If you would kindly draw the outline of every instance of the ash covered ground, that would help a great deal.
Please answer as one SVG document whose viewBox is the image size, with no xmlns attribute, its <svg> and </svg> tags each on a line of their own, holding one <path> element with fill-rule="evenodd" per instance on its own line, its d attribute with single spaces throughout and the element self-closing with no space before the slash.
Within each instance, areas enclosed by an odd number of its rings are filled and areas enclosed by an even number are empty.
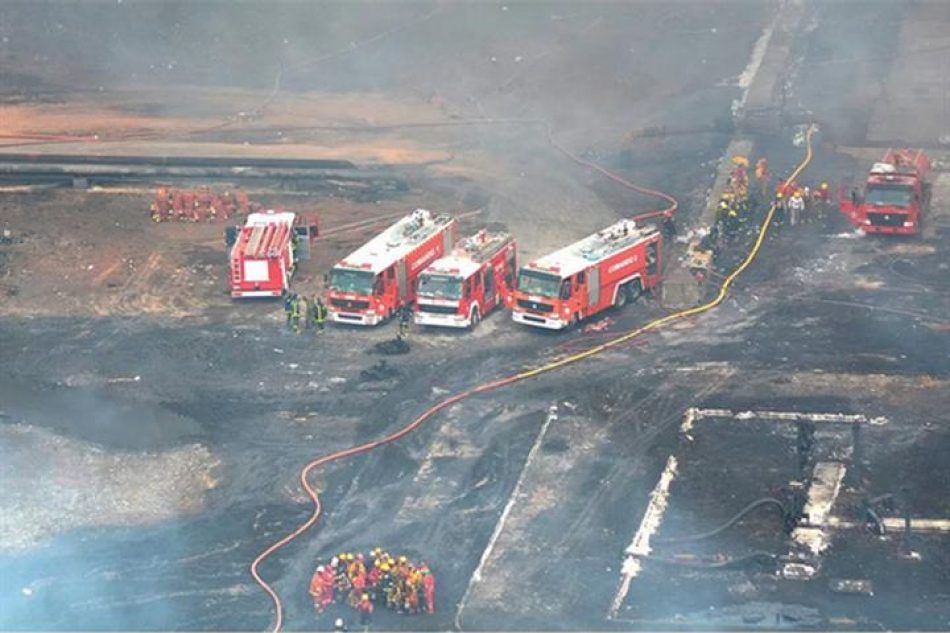
<svg viewBox="0 0 950 633">
<path fill-rule="evenodd" d="M 377 611 L 374 630 L 714 628 L 943 629 L 950 627 L 948 533 L 914 529 L 908 555 L 899 529 L 877 537 L 863 524 L 862 498 L 898 493 L 917 519 L 950 520 L 950 433 L 947 428 L 950 181 L 939 173 L 927 232 L 918 240 L 857 237 L 840 217 L 771 233 L 758 258 L 715 312 L 654 332 L 594 359 L 451 407 L 399 442 L 315 473 L 326 511 L 320 523 L 261 568 L 285 601 L 288 630 L 330 629 L 335 613 L 316 618 L 306 590 L 315 562 L 339 552 L 381 546 L 429 561 L 438 578 L 437 614 L 410 618 Z M 680 200 L 680 229 L 699 222 L 719 159 L 734 136 L 734 102 L 820 121 L 817 150 L 804 182 L 859 180 L 868 163 L 852 149 L 894 139 L 936 146 L 946 102 L 922 97 L 912 117 L 886 97 L 895 80 L 933 96 L 948 85 L 936 24 L 950 24 L 942 4 L 865 3 L 862 17 L 840 3 L 610 3 L 307 5 L 124 3 L 113 5 L 6 3 L 0 9 L 4 133 L 113 133 L 109 152 L 216 152 L 231 144 L 269 156 L 327 152 L 393 168 L 408 184 L 404 190 L 251 191 L 265 204 L 318 213 L 327 228 L 420 207 L 469 213 L 462 230 L 501 225 L 517 235 L 524 257 L 535 257 L 653 203 L 565 160 L 547 141 L 547 125 L 571 150 Z M 226 255 L 220 225 L 152 225 L 148 220 L 149 187 L 0 192 L 0 222 L 13 238 L 0 246 L 0 449 L 2 453 L 0 626 L 10 629 L 263 629 L 272 625 L 272 605 L 247 574 L 252 558 L 310 515 L 296 475 L 311 458 L 392 432 L 447 395 L 603 341 L 599 333 L 546 334 L 515 327 L 506 313 L 493 314 L 472 333 L 412 332 L 410 354 L 388 358 L 388 373 L 369 380 L 375 345 L 395 336 L 394 325 L 370 330 L 334 327 L 320 337 L 288 333 L 279 304 L 231 302 L 226 293 Z M 683 438 L 682 421 L 689 408 L 851 414 L 887 421 L 864 430 L 862 476 L 845 487 L 832 512 L 849 525 L 835 531 L 815 578 L 793 580 L 762 564 L 722 568 L 648 563 L 621 596 L 623 560 L 671 455 L 681 464 L 658 537 L 710 531 L 755 498 L 786 494 L 797 477 L 794 432 L 785 426 L 719 418 L 698 423 L 691 440 Z M 780 556 L 791 546 L 778 518 L 763 511 L 695 547 L 656 546 L 656 555 L 709 562 L 760 550 Z M 383 224 L 323 240 L 295 282 L 305 294 L 319 290 L 322 272 Z M 803 155 L 788 124 L 746 133 L 777 174 L 788 173 Z M 608 332 L 621 333 L 672 310 L 652 298 L 612 315 Z M 832 591 L 839 579 L 868 580 L 874 595 Z M 30 151 L 96 152 L 102 145 L 44 143 Z M 731 271 L 751 244 L 745 240 L 721 258 L 720 271 Z M 848 442 L 816 442 L 809 468 Z M 157 131 L 162 137 L 121 142 L 119 135 Z M 667 271 L 676 268 L 682 246 L 665 251 Z"/>
</svg>

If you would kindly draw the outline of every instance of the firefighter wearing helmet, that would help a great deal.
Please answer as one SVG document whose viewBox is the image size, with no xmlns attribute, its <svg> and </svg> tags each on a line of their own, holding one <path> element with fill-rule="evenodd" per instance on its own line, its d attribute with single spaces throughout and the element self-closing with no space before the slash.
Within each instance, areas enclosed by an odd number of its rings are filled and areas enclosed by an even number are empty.
<svg viewBox="0 0 950 633">
<path fill-rule="evenodd" d="M 722 232 L 727 239 L 731 240 L 736 234 L 739 228 L 740 220 L 738 211 L 734 203 L 724 197 L 720 200 L 717 220 L 722 227 Z"/>
<path fill-rule="evenodd" d="M 774 203 L 775 209 L 775 213 L 774 218 L 776 226 L 784 225 L 787 208 L 787 202 L 783 191 L 779 190 L 776 194 Z"/>
<path fill-rule="evenodd" d="M 316 569 L 311 579 L 309 590 L 314 606 L 318 613 L 322 613 L 333 602 L 333 577 L 332 572 L 328 574 L 327 569 L 323 565 L 319 565 Z"/>
<path fill-rule="evenodd" d="M 417 563 L 404 554 L 394 558 L 380 548 L 376 548 L 369 554 L 342 552 L 324 565 L 318 565 L 311 579 L 309 590 L 318 613 L 324 613 L 327 607 L 333 605 L 335 596 L 341 598 L 340 603 L 347 605 L 358 614 L 363 625 L 368 625 L 376 606 L 383 606 L 400 614 L 411 615 L 435 613 L 435 577 L 425 560 Z M 345 587 L 335 587 L 339 578 L 336 574 L 341 574 Z"/>
<path fill-rule="evenodd" d="M 755 175 L 758 185 L 759 194 L 762 200 L 766 200 L 769 182 L 768 167 L 768 162 L 765 157 L 761 157 L 756 161 L 755 168 Z"/>
<path fill-rule="evenodd" d="M 360 616 L 360 623 L 363 627 L 367 627 L 370 625 L 374 608 L 373 602 L 372 602 L 368 593 L 363 593 L 359 601 L 357 606 Z"/>
<path fill-rule="evenodd" d="M 817 219 L 823 220 L 827 211 L 829 210 L 831 202 L 831 194 L 829 184 L 826 182 L 822 182 L 814 193 L 815 211 Z"/>
<path fill-rule="evenodd" d="M 789 224 L 792 226 L 796 226 L 802 222 L 804 210 L 804 199 L 800 190 L 796 190 L 789 200 L 787 205 L 788 209 Z"/>
</svg>

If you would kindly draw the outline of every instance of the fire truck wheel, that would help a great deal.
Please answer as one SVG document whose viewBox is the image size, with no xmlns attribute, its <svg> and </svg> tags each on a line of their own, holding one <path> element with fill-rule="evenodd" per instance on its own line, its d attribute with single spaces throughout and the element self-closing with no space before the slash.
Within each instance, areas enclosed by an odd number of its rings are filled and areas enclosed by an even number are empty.
<svg viewBox="0 0 950 633">
<path fill-rule="evenodd" d="M 619 287 L 617 291 L 614 301 L 614 305 L 615 309 L 621 309 L 627 304 L 629 297 L 629 290 L 625 287 Z"/>
<path fill-rule="evenodd" d="M 629 284 L 628 292 L 630 296 L 631 301 L 635 301 L 640 298 L 643 293 L 642 283 L 639 279 L 635 279 L 634 281 Z"/>
</svg>

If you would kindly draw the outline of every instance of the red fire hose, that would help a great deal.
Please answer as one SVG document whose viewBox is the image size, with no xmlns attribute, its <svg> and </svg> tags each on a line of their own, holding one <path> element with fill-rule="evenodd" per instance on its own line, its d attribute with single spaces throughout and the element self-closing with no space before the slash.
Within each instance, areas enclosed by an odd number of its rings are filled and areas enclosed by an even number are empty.
<svg viewBox="0 0 950 633">
<path fill-rule="evenodd" d="M 658 217 L 670 218 L 677 210 L 678 204 L 675 198 L 663 192 L 637 185 L 593 162 L 584 159 L 571 152 L 554 138 L 552 128 L 547 124 L 547 134 L 549 142 L 554 147 L 574 162 L 592 169 L 624 187 L 645 195 L 663 200 L 669 204 L 662 209 L 647 212 L 632 217 L 635 222 Z"/>
<path fill-rule="evenodd" d="M 385 437 L 320 457 L 306 464 L 300 472 L 299 479 L 301 486 L 313 503 L 313 510 L 309 518 L 293 531 L 271 545 L 255 558 L 250 567 L 250 572 L 254 579 L 269 596 L 273 602 L 275 610 L 274 633 L 279 632 L 283 625 L 283 605 L 277 593 L 260 575 L 259 568 L 262 562 L 306 531 L 316 523 L 323 511 L 318 492 L 308 483 L 309 475 L 320 466 L 355 455 L 367 452 L 386 444 L 394 442 L 413 431 L 438 412 L 454 404 L 477 394 L 491 391 L 540 374 L 592 355 L 591 349 L 542 367 L 516 374 L 471 388 L 447 398 L 426 410 L 407 425 Z M 637 185 L 593 162 L 582 159 L 557 142 L 548 126 L 548 139 L 551 144 L 574 162 L 595 170 L 621 185 L 639 193 L 661 199 L 669 204 L 665 208 L 635 216 L 634 221 L 660 216 L 671 217 L 677 207 L 677 200 L 665 193 Z M 592 348 L 601 351 L 612 344 L 608 343 Z"/>
<path fill-rule="evenodd" d="M 752 248 L 740 265 L 724 279 L 715 297 L 705 303 L 660 317 L 608 341 L 568 356 L 516 374 L 471 388 L 451 396 L 430 407 L 404 427 L 385 437 L 320 457 L 306 464 L 300 473 L 300 482 L 313 504 L 313 510 L 309 518 L 295 530 L 264 550 L 250 565 L 250 571 L 254 579 L 271 598 L 275 609 L 274 633 L 278 633 L 283 625 L 283 605 L 277 593 L 259 574 L 259 565 L 274 553 L 295 539 L 316 523 L 323 511 L 319 495 L 308 482 L 309 476 L 317 467 L 394 442 L 416 429 L 439 411 L 477 394 L 489 392 L 505 386 L 557 370 L 626 343 L 643 333 L 673 322 L 709 311 L 721 304 L 732 284 L 757 256 L 775 212 L 774 203 L 765 218 Z M 593 168 L 621 184 L 641 193 L 658 197 L 670 203 L 668 207 L 652 214 L 673 214 L 677 205 L 676 200 L 667 194 L 637 186 L 593 163 L 580 159 L 555 142 L 549 128 L 548 135 L 552 144 L 575 161 Z M 806 137 L 806 155 L 793 174 L 796 178 L 812 159 L 811 139 L 813 130 L 809 128 Z"/>
</svg>

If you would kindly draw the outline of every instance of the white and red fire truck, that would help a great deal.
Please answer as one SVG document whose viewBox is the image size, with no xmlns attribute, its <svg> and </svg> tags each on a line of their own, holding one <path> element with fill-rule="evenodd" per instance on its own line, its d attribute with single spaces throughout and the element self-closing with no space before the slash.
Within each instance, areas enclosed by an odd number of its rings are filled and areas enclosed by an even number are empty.
<svg viewBox="0 0 950 633">
<path fill-rule="evenodd" d="M 474 327 L 481 319 L 503 302 L 514 286 L 514 278 L 517 268 L 517 247 L 514 238 L 509 233 L 490 233 L 483 229 L 474 235 L 462 240 L 450 254 L 432 263 L 420 274 L 417 287 L 414 321 L 418 325 L 464 328 Z"/>
<path fill-rule="evenodd" d="M 296 260 L 294 245 L 294 225 L 296 214 L 289 212 L 271 211 L 249 214 L 245 225 L 239 229 L 230 250 L 230 288 L 232 297 L 280 297 L 289 287 Z"/>
<path fill-rule="evenodd" d="M 929 159 L 922 151 L 903 150 L 888 150 L 879 162 L 873 165 L 867 178 L 863 195 L 853 191 L 850 200 L 839 195 L 840 210 L 854 226 L 867 233 L 916 234 L 920 232 L 922 215 L 930 202 L 931 187 L 927 180 L 931 167 Z"/>
<path fill-rule="evenodd" d="M 457 239 L 457 223 L 455 219 L 444 215 L 433 216 L 428 210 L 418 209 L 400 220 L 334 266 L 329 275 L 327 305 L 330 321 L 366 325 L 375 325 L 394 316 L 397 311 L 414 301 L 417 276 L 431 263 L 451 251 Z"/>
<path fill-rule="evenodd" d="M 564 248 L 530 263 L 520 269 L 512 308 L 514 321 L 532 326 L 551 329 L 565 329 L 612 306 L 619 308 L 661 282 L 661 233 L 653 226 L 639 226 L 631 220 L 622 220 L 617 223 Z"/>
</svg>

